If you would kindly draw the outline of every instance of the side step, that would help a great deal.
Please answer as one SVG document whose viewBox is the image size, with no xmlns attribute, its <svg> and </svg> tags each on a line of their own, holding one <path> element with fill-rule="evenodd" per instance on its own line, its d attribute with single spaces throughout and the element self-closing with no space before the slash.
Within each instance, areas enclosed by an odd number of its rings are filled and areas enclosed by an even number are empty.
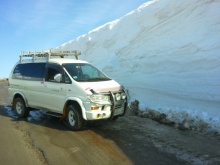
<svg viewBox="0 0 220 165">
<path fill-rule="evenodd" d="M 60 118 L 62 117 L 62 114 L 53 112 L 48 112 L 50 111 L 46 112 L 46 116 L 47 115 Z"/>
</svg>

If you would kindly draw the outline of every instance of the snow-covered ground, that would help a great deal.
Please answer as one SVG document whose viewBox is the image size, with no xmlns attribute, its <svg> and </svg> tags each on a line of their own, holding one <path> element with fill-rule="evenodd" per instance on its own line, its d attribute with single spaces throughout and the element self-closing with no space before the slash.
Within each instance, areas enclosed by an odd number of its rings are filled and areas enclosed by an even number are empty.
<svg viewBox="0 0 220 165">
<path fill-rule="evenodd" d="M 95 29 L 86 34 L 64 44 L 58 47 L 64 49 L 76 49 L 81 50 L 82 54 L 80 58 L 93 64 L 103 71 L 108 75 L 123 85 L 129 90 L 131 101 L 136 99 L 140 101 L 140 106 L 143 110 L 147 107 L 155 109 L 168 114 L 174 118 L 181 120 L 189 115 L 195 118 L 201 118 L 212 125 L 216 129 L 220 129 L 220 0 L 186 0 L 182 1 L 172 0 L 153 0 L 142 5 L 137 9 L 129 13 L 123 17 Z"/>
</svg>

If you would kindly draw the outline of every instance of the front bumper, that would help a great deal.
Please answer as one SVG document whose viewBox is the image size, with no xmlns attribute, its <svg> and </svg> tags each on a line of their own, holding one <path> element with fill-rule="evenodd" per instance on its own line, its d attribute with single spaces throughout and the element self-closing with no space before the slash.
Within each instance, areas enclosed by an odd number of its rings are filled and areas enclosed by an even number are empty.
<svg viewBox="0 0 220 165">
<path fill-rule="evenodd" d="M 108 94 L 110 97 L 110 102 L 105 102 L 107 101 L 101 102 L 102 101 L 96 102 L 92 102 L 92 101 L 84 103 L 86 110 L 86 114 L 87 120 L 91 120 L 108 119 L 113 119 L 113 117 L 118 116 L 122 116 L 125 114 L 127 107 L 127 97 L 126 99 L 116 100 L 115 95 L 118 93 L 122 93 L 120 92 L 110 92 L 108 93 L 100 93 L 105 95 Z M 96 110 L 91 110 L 91 107 L 100 107 Z"/>
</svg>

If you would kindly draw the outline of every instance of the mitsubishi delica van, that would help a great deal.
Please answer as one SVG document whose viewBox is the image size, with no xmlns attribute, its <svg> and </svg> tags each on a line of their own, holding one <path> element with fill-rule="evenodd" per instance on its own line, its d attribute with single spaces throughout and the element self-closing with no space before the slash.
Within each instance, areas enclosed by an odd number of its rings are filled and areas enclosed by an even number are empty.
<svg viewBox="0 0 220 165">
<path fill-rule="evenodd" d="M 94 121 L 102 119 L 108 119 L 113 120 L 125 114 L 127 106 L 127 94 L 124 88 L 105 74 L 95 67 L 87 62 L 86 61 L 78 60 L 79 51 L 73 50 L 61 50 L 51 49 L 47 51 L 21 51 L 20 59 L 14 67 L 9 77 L 9 86 L 8 90 L 9 94 L 9 98 L 12 104 L 12 108 L 16 113 L 18 117 L 23 118 L 29 115 L 30 110 L 37 109 L 44 110 L 46 114 L 58 117 L 65 121 L 71 130 L 82 130 L 85 121 Z M 71 58 L 70 56 L 75 56 L 75 58 Z"/>
</svg>

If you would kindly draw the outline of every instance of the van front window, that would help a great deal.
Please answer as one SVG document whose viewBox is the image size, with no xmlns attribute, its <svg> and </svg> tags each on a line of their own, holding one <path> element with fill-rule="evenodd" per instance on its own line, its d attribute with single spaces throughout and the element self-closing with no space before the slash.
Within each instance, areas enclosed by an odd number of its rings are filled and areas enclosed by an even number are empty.
<svg viewBox="0 0 220 165">
<path fill-rule="evenodd" d="M 82 82 L 88 82 L 103 81 L 112 80 L 108 77 L 103 73 L 99 70 L 93 66 L 89 64 L 85 63 L 65 63 L 67 64 L 63 64 L 63 66 L 75 81 Z"/>
</svg>

